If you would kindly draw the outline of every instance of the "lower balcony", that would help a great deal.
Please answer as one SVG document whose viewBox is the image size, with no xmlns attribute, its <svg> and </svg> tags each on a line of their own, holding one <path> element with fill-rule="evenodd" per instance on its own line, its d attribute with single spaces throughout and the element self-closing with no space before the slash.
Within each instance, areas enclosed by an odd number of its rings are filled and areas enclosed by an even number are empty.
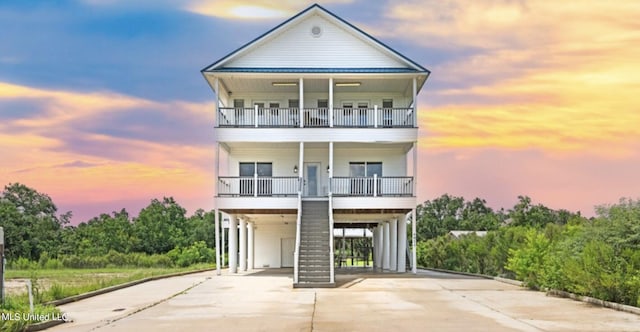
<svg viewBox="0 0 640 332">
<path fill-rule="evenodd" d="M 413 196 L 413 177 L 404 176 L 392 177 L 334 177 L 330 179 L 330 186 L 333 196 L 369 197 L 409 197 Z"/>
<path fill-rule="evenodd" d="M 301 178 L 293 176 L 286 177 L 228 176 L 220 176 L 218 180 L 218 196 L 223 197 L 295 197 L 303 186 L 307 185 Z M 329 179 L 329 188 L 333 196 L 364 197 L 413 197 L 414 178 L 409 176 L 399 176 L 379 177 L 334 177 Z M 307 194 L 310 190 L 303 190 Z"/>
<path fill-rule="evenodd" d="M 218 196 L 225 196 L 252 197 L 278 197 L 297 196 L 300 186 L 300 177 L 259 177 L 255 176 L 241 177 L 225 176 L 223 177 L 218 177 Z"/>
</svg>

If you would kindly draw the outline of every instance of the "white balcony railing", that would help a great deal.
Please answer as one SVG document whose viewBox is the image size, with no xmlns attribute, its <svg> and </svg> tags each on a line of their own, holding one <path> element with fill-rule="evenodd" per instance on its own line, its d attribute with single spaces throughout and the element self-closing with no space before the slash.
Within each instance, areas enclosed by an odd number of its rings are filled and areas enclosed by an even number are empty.
<svg viewBox="0 0 640 332">
<path fill-rule="evenodd" d="M 220 107 L 217 116 L 217 127 L 299 127 L 299 110 L 295 108 L 226 108 Z"/>
<path fill-rule="evenodd" d="M 217 177 L 219 182 L 218 191 L 218 196 L 255 197 L 280 197 L 287 196 L 292 197 L 297 196 L 301 185 L 300 178 L 296 177 L 266 177 L 248 176 L 244 177 L 232 176 Z M 375 176 L 373 177 L 334 177 L 330 179 L 330 190 L 333 196 L 373 197 L 380 196 L 413 196 L 413 177 L 404 176 L 380 177 Z"/>
<path fill-rule="evenodd" d="M 303 115 L 303 127 L 330 127 L 363 128 L 412 128 L 416 126 L 413 108 L 334 108 L 332 112 L 327 108 L 308 108 L 302 109 Z M 252 127 L 271 128 L 286 127 L 295 128 L 300 127 L 300 108 L 235 108 L 219 107 L 217 117 L 217 127 Z"/>
<path fill-rule="evenodd" d="M 294 196 L 298 195 L 299 185 L 299 177 L 260 177 L 254 176 L 240 177 L 227 176 L 218 178 L 219 183 L 218 190 L 218 196 L 252 196 L 256 197 L 273 196 Z"/>
<path fill-rule="evenodd" d="M 333 196 L 354 196 L 358 197 L 365 196 L 413 196 L 413 177 L 375 177 L 335 177 L 330 180 L 331 192 Z"/>
</svg>

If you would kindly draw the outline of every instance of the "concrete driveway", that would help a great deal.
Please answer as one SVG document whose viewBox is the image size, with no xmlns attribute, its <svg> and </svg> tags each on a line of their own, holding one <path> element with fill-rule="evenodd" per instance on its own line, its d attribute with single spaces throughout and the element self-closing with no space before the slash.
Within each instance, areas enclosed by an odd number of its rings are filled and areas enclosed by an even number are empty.
<svg viewBox="0 0 640 332">
<path fill-rule="evenodd" d="M 51 331 L 189 331 L 441 331 L 640 331 L 640 316 L 616 311 L 566 299 L 545 296 L 545 294 L 492 280 L 434 272 L 422 271 L 417 275 L 405 274 L 386 274 L 338 275 L 338 289 L 291 289 L 291 270 L 268 270 L 242 275 L 224 274 L 218 277 L 210 272 L 151 282 L 60 307 L 76 321 L 55 327 Z"/>
</svg>

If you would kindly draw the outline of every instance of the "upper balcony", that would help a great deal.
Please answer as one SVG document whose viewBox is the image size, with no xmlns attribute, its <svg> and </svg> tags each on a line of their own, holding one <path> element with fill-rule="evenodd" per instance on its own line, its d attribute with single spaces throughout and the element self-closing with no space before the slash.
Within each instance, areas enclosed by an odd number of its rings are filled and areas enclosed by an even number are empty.
<svg viewBox="0 0 640 332">
<path fill-rule="evenodd" d="M 304 108 L 301 113 L 299 108 L 282 108 L 278 107 L 262 108 L 257 105 L 252 108 L 242 108 L 222 107 L 218 108 L 216 126 L 220 128 L 339 128 L 415 128 L 416 126 L 413 108 L 380 108 L 376 106 L 372 108 Z"/>
</svg>

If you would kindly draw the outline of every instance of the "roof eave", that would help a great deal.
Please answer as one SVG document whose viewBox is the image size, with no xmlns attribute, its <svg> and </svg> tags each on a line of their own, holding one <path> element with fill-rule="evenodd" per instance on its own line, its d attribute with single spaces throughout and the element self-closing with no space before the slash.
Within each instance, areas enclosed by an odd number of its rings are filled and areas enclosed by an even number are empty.
<svg viewBox="0 0 640 332">
<path fill-rule="evenodd" d="M 303 16 L 308 13 L 315 8 L 321 8 L 326 11 L 326 10 L 317 4 L 314 4 L 309 7 L 283 22 L 259 36 L 250 41 L 239 48 L 231 52 L 222 58 L 207 66 L 200 71 L 205 72 L 219 64 L 223 63 L 236 56 L 244 50 L 255 43 L 258 42 L 271 34 Z"/>
</svg>

